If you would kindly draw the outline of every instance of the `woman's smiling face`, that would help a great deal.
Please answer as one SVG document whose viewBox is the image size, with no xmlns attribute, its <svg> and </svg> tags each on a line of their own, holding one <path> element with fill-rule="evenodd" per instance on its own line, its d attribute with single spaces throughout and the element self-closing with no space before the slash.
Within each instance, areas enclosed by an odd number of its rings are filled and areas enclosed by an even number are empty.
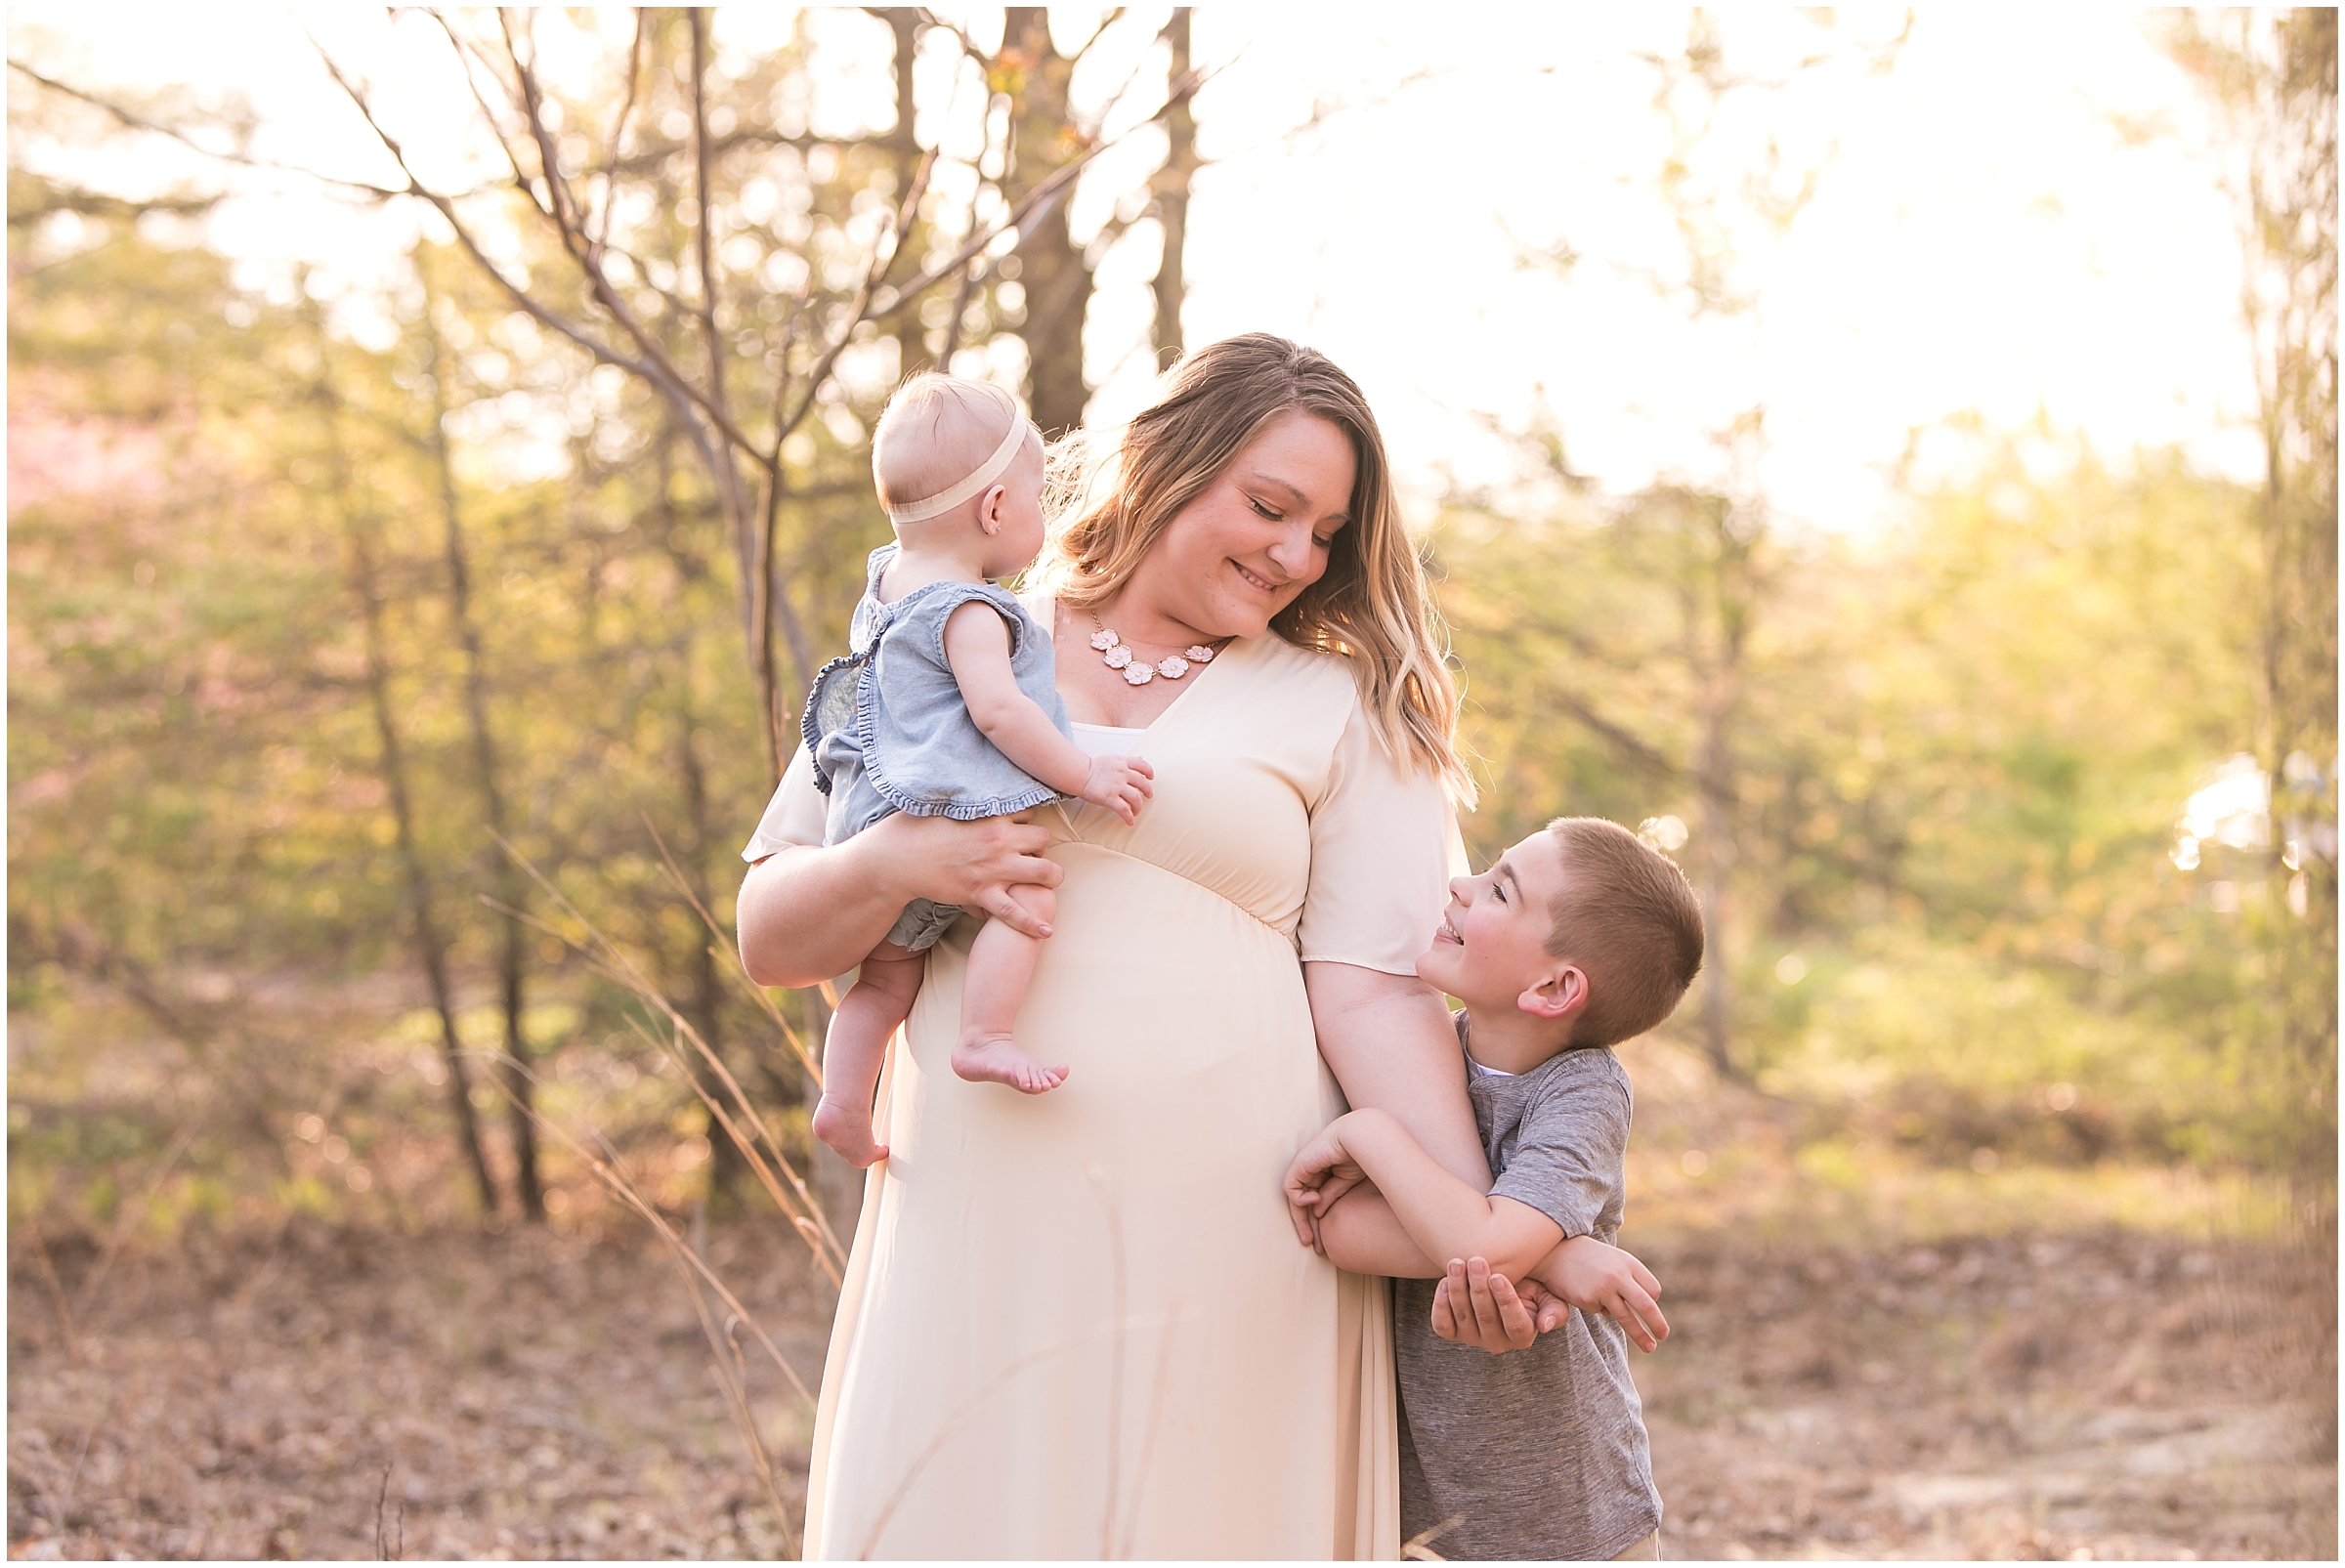
<svg viewBox="0 0 2345 1568">
<path fill-rule="evenodd" d="M 1313 413 L 1294 409 L 1274 417 L 1233 457 L 1220 474 L 1166 526 L 1131 582 L 1152 607 L 1208 639 L 1260 635 L 1272 619 L 1325 572 L 1336 532 L 1346 524 L 1357 468 L 1351 443 L 1341 427 Z"/>
</svg>

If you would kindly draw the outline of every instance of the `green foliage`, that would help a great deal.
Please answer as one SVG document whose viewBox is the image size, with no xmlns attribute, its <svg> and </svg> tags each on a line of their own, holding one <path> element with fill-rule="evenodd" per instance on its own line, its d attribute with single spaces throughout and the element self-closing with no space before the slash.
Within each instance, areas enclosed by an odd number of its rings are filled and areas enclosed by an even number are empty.
<svg viewBox="0 0 2345 1568">
<path fill-rule="evenodd" d="M 2129 1151 L 2252 1164 L 2288 1163 L 2324 1123 L 2272 1055 L 2250 1006 L 2272 924 L 2291 919 L 2267 882 L 2227 912 L 2209 896 L 2220 868 L 2183 872 L 2172 858 L 2176 819 L 2209 764 L 2246 745 L 2254 725 L 2255 572 L 2248 490 L 2194 473 L 2173 453 L 2142 452 L 2120 470 L 2043 427 L 2008 435 L 1971 426 L 1932 433 L 1936 483 L 1909 482 L 1905 514 L 1866 537 L 1730 536 L 1726 499 L 1663 488 L 1606 506 L 1564 482 L 1507 500 L 1460 497 L 1434 535 L 1447 612 L 1470 681 L 1469 735 L 1494 778 L 1472 837 L 1485 855 L 1558 812 L 1686 822 L 1688 867 L 1707 865 L 1701 782 L 1718 778 L 1728 804 L 1710 962 L 1727 966 L 1733 1066 L 1763 1086 L 1952 1164 L 1980 1150 L 2077 1162 Z M 1728 677 L 1726 767 L 1707 750 L 1702 715 Z M 1718 657 L 1738 614 L 1739 659 Z"/>
<path fill-rule="evenodd" d="M 199 1133 L 140 1195 L 149 1213 L 338 1205 L 425 1213 L 445 1202 L 442 1178 L 405 1134 L 444 1124 L 435 1016 L 415 1038 L 414 922 L 376 722 L 355 560 L 370 561 L 384 627 L 384 667 L 435 923 L 450 938 L 464 1045 L 488 1053 L 504 1043 L 491 989 L 497 926 L 482 898 L 509 894 L 504 857 L 485 828 L 448 583 L 424 295 L 406 300 L 397 341 L 378 353 L 329 333 L 315 302 L 273 303 L 234 287 L 216 257 L 149 241 L 132 223 L 85 224 L 74 251 L 21 270 L 10 323 L 20 477 L 13 498 L 9 895 L 16 1194 L 101 1226 L 191 1120 Z M 739 844 L 770 786 L 740 633 L 732 552 L 701 471 L 678 459 L 655 409 L 624 395 L 552 448 L 556 476 L 531 480 L 490 467 L 516 445 L 504 430 L 458 451 L 456 491 L 513 846 L 698 1012 L 778 1118 L 798 1102 L 800 1078 L 756 1011 L 704 959 L 709 937 L 664 872 L 662 846 L 721 916 Z M 625 1062 L 639 1090 L 599 1108 L 622 1148 L 673 1117 L 698 1101 L 628 1024 L 630 1008 L 551 935 L 531 938 L 526 1041 L 550 1077 L 548 1110 L 592 1111 L 602 1073 L 565 1074 L 573 1052 Z M 851 451 L 821 426 L 779 534 L 829 606 L 814 635 L 839 640 L 862 554 L 882 533 Z M 429 254 L 434 329 L 450 341 L 516 351 L 462 356 L 447 389 L 452 428 L 556 378 L 560 352 L 517 342 L 513 316 Z M 292 1126 L 314 1110 L 351 1152 L 323 1165 Z M 524 912 L 582 937 L 525 890 Z"/>
</svg>

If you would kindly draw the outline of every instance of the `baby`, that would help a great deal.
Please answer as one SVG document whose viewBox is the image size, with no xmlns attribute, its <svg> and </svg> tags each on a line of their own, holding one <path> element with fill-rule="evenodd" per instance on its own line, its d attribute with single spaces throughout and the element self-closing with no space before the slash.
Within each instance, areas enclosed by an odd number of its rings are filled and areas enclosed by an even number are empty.
<svg viewBox="0 0 2345 1568">
<path fill-rule="evenodd" d="M 891 400 L 874 436 L 873 473 L 897 539 L 869 557 L 867 589 L 852 616 L 851 652 L 817 674 L 801 729 L 829 803 L 825 842 L 835 845 L 895 811 L 966 821 L 1019 813 L 1067 795 L 1106 808 L 1130 824 L 1152 791 L 1150 765 L 1134 757 L 1087 754 L 1073 740 L 1054 682 L 1052 641 L 1011 594 L 991 582 L 1023 570 L 1045 542 L 1043 442 L 1005 390 L 931 372 L 911 378 Z M 964 911 L 917 899 L 866 959 L 837 1011 L 825 1052 L 823 1095 L 812 1120 L 813 1133 L 860 1168 L 887 1155 L 874 1140 L 872 1107 L 886 1042 L 908 1015 L 923 978 L 926 952 Z M 1043 1094 L 1065 1081 L 1066 1066 L 1043 1066 L 1014 1042 L 1011 1030 L 1040 951 L 1038 941 L 996 919 L 980 929 L 970 953 L 953 1066 L 959 1077 Z M 1045 925 L 1055 911 L 1052 890 L 1020 884 L 1010 894 Z"/>
</svg>

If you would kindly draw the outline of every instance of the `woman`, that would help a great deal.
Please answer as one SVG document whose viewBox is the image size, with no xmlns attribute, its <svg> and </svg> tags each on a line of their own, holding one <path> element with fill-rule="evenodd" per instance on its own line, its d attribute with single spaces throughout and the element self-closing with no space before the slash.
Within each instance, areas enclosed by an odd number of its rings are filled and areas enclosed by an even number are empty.
<svg viewBox="0 0 2345 1568">
<path fill-rule="evenodd" d="M 1201 348 L 1177 367 L 1060 520 L 1027 604 L 1052 634 L 1058 686 L 1086 745 L 1142 755 L 1156 768 L 1156 794 L 1133 826 L 1072 802 L 978 825 L 899 816 L 829 849 L 802 755 L 760 825 L 739 905 L 743 960 L 760 983 L 803 985 L 852 966 L 917 895 L 1026 924 L 1007 885 L 1057 885 L 1059 910 L 1018 1023 L 1020 1042 L 1071 1074 L 1040 1098 L 959 1081 L 948 1068 L 972 921 L 941 943 L 880 1090 L 879 1141 L 826 1366 L 810 1480 L 809 1557 L 1396 1557 L 1398 1548 L 1388 1327 L 1383 1283 L 1342 1274 L 1295 1245 L 1278 1183 L 1292 1153 L 1348 1100 L 1392 1111 L 1445 1165 L 1487 1183 L 1445 1009 L 1412 965 L 1440 913 L 1454 829 L 1445 792 L 1468 788 L 1451 742 L 1456 703 L 1373 418 L 1356 386 L 1321 355 L 1256 334 Z M 1168 672 L 1139 684 L 1116 646 Z M 1176 655 L 1198 646 L 1215 656 L 1177 674 Z"/>
</svg>

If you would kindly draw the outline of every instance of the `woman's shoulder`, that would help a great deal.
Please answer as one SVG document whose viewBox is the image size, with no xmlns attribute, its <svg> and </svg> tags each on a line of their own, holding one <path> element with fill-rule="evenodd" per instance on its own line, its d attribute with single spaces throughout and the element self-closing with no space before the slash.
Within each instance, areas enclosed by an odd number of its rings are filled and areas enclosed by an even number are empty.
<svg viewBox="0 0 2345 1568">
<path fill-rule="evenodd" d="M 1261 680 L 1276 683 L 1282 694 L 1299 703 L 1349 715 L 1359 707 L 1358 687 L 1348 658 L 1325 650 L 1299 646 L 1272 632 L 1251 640 L 1249 647 Z"/>
</svg>

